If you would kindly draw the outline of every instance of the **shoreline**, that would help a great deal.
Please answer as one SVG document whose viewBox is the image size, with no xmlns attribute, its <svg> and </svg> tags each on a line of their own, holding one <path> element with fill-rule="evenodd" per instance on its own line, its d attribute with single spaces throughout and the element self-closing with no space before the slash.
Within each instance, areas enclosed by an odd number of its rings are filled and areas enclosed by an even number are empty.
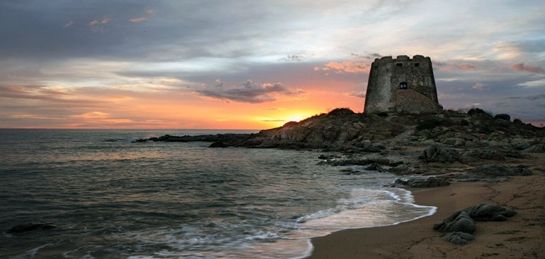
<svg viewBox="0 0 545 259">
<path fill-rule="evenodd" d="M 430 216 L 390 226 L 343 230 L 321 237 L 311 238 L 312 251 L 310 256 L 305 258 L 425 258 L 448 257 L 459 258 L 511 256 L 521 258 L 542 258 L 545 254 L 545 195 L 542 191 L 545 175 L 518 176 L 504 182 L 466 182 L 454 183 L 448 186 L 422 189 L 409 189 L 415 198 L 415 204 L 438 207 L 436 213 Z M 457 246 L 441 239 L 440 234 L 432 229 L 433 225 L 441 221 L 455 212 L 485 201 L 489 201 L 515 208 L 519 214 L 505 222 L 479 222 L 477 226 L 476 241 L 464 246 Z"/>
</svg>

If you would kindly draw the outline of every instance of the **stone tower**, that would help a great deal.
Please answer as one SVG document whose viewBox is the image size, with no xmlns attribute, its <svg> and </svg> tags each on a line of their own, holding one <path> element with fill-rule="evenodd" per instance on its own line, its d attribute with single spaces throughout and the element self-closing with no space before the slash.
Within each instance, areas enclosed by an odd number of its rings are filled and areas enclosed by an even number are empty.
<svg viewBox="0 0 545 259">
<path fill-rule="evenodd" d="M 415 55 L 411 60 L 408 56 L 402 55 L 394 59 L 390 56 L 375 59 L 371 66 L 366 95 L 365 108 L 364 113 L 388 112 L 411 113 L 433 113 L 443 110 L 438 101 L 437 92 L 432 66 L 431 59 L 420 55 Z"/>
</svg>

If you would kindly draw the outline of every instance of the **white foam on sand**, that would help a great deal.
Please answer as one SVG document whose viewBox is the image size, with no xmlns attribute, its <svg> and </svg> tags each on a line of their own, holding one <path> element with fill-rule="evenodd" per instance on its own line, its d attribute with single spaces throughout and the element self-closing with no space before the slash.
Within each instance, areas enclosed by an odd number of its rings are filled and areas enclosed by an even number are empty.
<svg viewBox="0 0 545 259">
<path fill-rule="evenodd" d="M 155 254 L 156 257 L 218 258 L 303 258 L 311 255 L 313 248 L 311 238 L 323 236 L 342 230 L 388 226 L 414 220 L 432 215 L 436 212 L 436 207 L 414 204 L 414 199 L 410 191 L 397 188 L 374 189 L 358 188 L 353 190 L 348 198 L 337 200 L 337 207 L 318 211 L 301 217 L 297 221 L 295 230 L 281 236 L 273 235 L 277 238 L 270 239 L 272 233 L 261 233 L 253 239 L 247 240 L 238 248 L 227 251 L 216 252 L 166 251 L 160 251 Z M 150 258 L 145 256 L 135 256 L 131 258 Z M 259 242 L 251 242 L 256 240 L 262 240 Z"/>
<path fill-rule="evenodd" d="M 298 229 L 288 234 L 275 242 L 253 244 L 241 251 L 224 253 L 216 256 L 231 258 L 303 258 L 311 255 L 313 249 L 311 238 L 323 236 L 342 230 L 396 225 L 405 222 L 433 215 L 436 211 L 436 207 L 419 205 L 415 204 L 411 192 L 400 188 L 377 189 L 366 189 L 362 188 L 352 190 L 350 198 L 338 200 L 338 207 L 319 211 L 304 216 L 298 219 Z"/>
</svg>

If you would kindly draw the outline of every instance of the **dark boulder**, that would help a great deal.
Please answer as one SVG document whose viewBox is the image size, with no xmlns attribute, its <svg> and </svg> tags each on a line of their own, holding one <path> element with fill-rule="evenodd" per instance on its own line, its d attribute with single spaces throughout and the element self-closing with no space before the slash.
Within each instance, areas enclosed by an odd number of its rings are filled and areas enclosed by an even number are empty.
<svg viewBox="0 0 545 259">
<path fill-rule="evenodd" d="M 510 208 L 497 205 L 498 204 L 486 203 L 482 203 L 480 204 L 469 208 L 465 210 L 469 215 L 472 219 L 479 221 L 505 221 L 507 218 L 515 216 L 517 212 Z"/>
<path fill-rule="evenodd" d="M 417 188 L 428 188 L 435 187 L 446 186 L 450 184 L 450 180 L 448 178 L 440 177 L 442 178 L 436 177 L 429 177 L 427 178 L 413 178 L 406 180 L 398 179 L 394 182 L 394 186 L 404 187 Z"/>
<path fill-rule="evenodd" d="M 345 168 L 340 170 L 342 172 L 346 175 L 357 175 L 365 173 L 363 171 L 355 170 L 351 168 Z"/>
<path fill-rule="evenodd" d="M 464 209 L 453 214 L 438 224 L 434 225 L 433 229 L 440 232 L 445 233 L 442 238 L 454 244 L 463 245 L 468 243 L 474 239 L 473 233 L 476 231 L 475 221 L 503 221 L 510 217 L 516 215 L 516 212 L 510 208 L 491 203 L 482 203 L 475 206 Z"/>
<path fill-rule="evenodd" d="M 336 159 L 340 158 L 340 156 L 335 154 L 323 154 L 318 157 L 318 158 L 324 160 L 329 160 Z"/>
<path fill-rule="evenodd" d="M 208 146 L 211 148 L 223 148 L 228 147 L 230 146 L 221 141 L 216 141 L 218 142 L 214 142 Z"/>
<path fill-rule="evenodd" d="M 507 147 L 502 147 L 495 146 L 491 147 L 486 147 L 474 149 L 468 151 L 463 154 L 463 161 L 474 161 L 482 159 L 491 160 L 503 161 L 507 158 L 522 158 L 521 152 L 512 147 L 511 148 Z"/>
<path fill-rule="evenodd" d="M 534 144 L 527 148 L 525 151 L 533 153 L 545 153 L 545 143 L 537 143 L 539 144 Z"/>
<path fill-rule="evenodd" d="M 403 164 L 403 162 L 401 161 L 397 161 L 391 160 L 384 158 L 366 158 L 360 159 L 354 158 L 350 158 L 348 159 L 344 159 L 329 161 L 330 160 L 322 161 L 318 164 L 328 164 L 334 166 L 339 166 L 360 165 L 365 165 L 365 166 L 373 164 L 377 164 L 383 166 L 390 166 L 394 167 Z"/>
<path fill-rule="evenodd" d="M 426 162 L 435 162 L 448 163 L 457 161 L 460 157 L 458 152 L 454 149 L 444 148 L 437 145 L 431 145 L 423 151 L 419 158 L 420 159 Z"/>
<path fill-rule="evenodd" d="M 44 223 L 27 223 L 25 224 L 21 224 L 14 226 L 7 231 L 9 233 L 15 234 L 33 231 L 40 230 L 48 230 L 56 228 L 56 226 L 50 224 Z"/>
<path fill-rule="evenodd" d="M 438 231 L 443 233 L 452 232 L 461 232 L 473 234 L 475 232 L 476 228 L 474 220 L 472 219 L 466 211 L 460 211 L 444 219 L 440 224 L 435 224 L 433 228 Z"/>
<path fill-rule="evenodd" d="M 355 143 L 352 145 L 360 149 L 358 150 L 362 152 L 366 152 L 375 153 L 380 152 L 385 149 L 385 147 L 381 145 L 374 144 L 366 141 L 358 143 Z"/>
<path fill-rule="evenodd" d="M 480 117 L 488 118 L 492 118 L 492 115 L 491 115 L 487 112 L 479 108 L 472 108 L 466 113 L 469 115 L 473 117 L 473 116 Z"/>
<path fill-rule="evenodd" d="M 348 108 L 336 108 L 329 112 L 328 115 L 337 116 L 348 116 L 356 114 L 350 109 Z"/>
<path fill-rule="evenodd" d="M 510 115 L 506 114 L 498 114 L 494 116 L 494 119 L 496 119 L 510 121 L 511 117 L 510 119 Z"/>
<path fill-rule="evenodd" d="M 527 166 L 523 165 L 512 166 L 508 166 L 496 164 L 490 165 L 483 165 L 475 168 L 469 172 L 469 175 L 479 176 L 486 177 L 494 177 L 515 176 L 527 176 L 532 174 L 531 170 Z"/>
<path fill-rule="evenodd" d="M 383 167 L 377 163 L 373 163 L 371 164 L 365 168 L 365 170 L 376 171 L 382 172 L 386 170 Z"/>
<path fill-rule="evenodd" d="M 471 234 L 463 232 L 450 232 L 443 235 L 442 238 L 447 241 L 457 245 L 464 245 L 469 243 L 475 239 L 475 236 Z"/>
</svg>

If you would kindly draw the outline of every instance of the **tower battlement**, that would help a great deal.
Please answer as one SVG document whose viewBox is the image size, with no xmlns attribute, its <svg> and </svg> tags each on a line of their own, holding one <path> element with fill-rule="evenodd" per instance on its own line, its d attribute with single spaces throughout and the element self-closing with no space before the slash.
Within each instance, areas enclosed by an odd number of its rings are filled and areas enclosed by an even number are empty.
<svg viewBox="0 0 545 259">
<path fill-rule="evenodd" d="M 431 59 L 421 55 L 416 55 L 411 58 L 405 55 L 401 55 L 394 58 L 391 56 L 387 56 L 375 59 L 371 66 L 371 70 L 369 76 L 364 113 L 384 112 L 423 113 L 431 113 L 439 111 L 442 109 L 438 101 L 436 87 Z"/>
</svg>

